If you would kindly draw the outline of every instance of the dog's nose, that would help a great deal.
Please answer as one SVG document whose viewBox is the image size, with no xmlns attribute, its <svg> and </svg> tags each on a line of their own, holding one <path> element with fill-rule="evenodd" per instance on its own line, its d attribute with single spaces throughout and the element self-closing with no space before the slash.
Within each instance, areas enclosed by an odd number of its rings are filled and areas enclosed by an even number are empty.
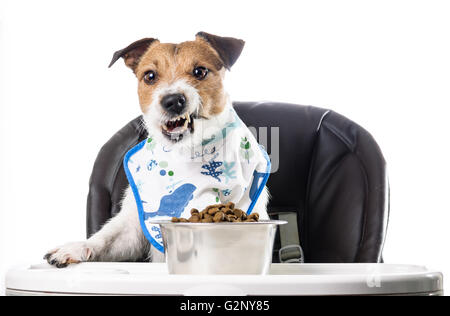
<svg viewBox="0 0 450 316">
<path fill-rule="evenodd" d="M 169 112 L 171 112 L 177 114 L 181 114 L 185 108 L 186 104 L 186 99 L 184 95 L 182 94 L 172 94 L 170 95 L 166 95 L 161 101 L 162 106 Z"/>
</svg>

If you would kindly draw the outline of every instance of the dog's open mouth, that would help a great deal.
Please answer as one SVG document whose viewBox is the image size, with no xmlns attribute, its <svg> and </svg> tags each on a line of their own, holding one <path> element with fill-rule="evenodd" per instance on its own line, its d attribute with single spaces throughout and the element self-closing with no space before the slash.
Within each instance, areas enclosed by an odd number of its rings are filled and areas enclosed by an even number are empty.
<svg viewBox="0 0 450 316">
<path fill-rule="evenodd" d="M 162 133 L 166 136 L 173 141 L 178 141 L 182 139 L 187 133 L 193 133 L 194 129 L 194 124 L 195 116 L 186 113 L 178 117 L 172 119 L 168 121 L 162 125 Z"/>
</svg>

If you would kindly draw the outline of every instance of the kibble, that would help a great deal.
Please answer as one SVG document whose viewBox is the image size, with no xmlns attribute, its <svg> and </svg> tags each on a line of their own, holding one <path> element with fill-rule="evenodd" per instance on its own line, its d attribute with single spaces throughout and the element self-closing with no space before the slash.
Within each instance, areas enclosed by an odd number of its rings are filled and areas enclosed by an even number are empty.
<svg viewBox="0 0 450 316">
<path fill-rule="evenodd" d="M 207 211 L 208 214 L 214 216 L 218 211 L 219 213 L 219 208 L 212 208 Z"/>
<path fill-rule="evenodd" d="M 207 217 L 203 219 L 200 221 L 203 223 L 211 223 L 213 222 L 213 218 L 211 217 Z"/>
<path fill-rule="evenodd" d="M 252 220 L 258 221 L 259 219 L 259 214 L 257 213 L 253 213 L 249 215 L 248 218 L 249 220 L 254 219 Z"/>
<path fill-rule="evenodd" d="M 213 218 L 213 221 L 216 222 L 220 222 L 224 221 L 225 217 L 225 214 L 222 212 L 217 212 Z"/>
<path fill-rule="evenodd" d="M 195 214 L 191 216 L 188 221 L 191 222 L 196 223 L 201 221 L 200 216 L 197 214 Z"/>
<path fill-rule="evenodd" d="M 247 216 L 245 212 L 240 209 L 235 209 L 235 203 L 229 202 L 225 204 L 221 204 L 211 205 L 200 211 L 196 209 L 191 209 L 191 216 L 189 219 L 172 217 L 172 222 L 177 223 L 208 223 L 231 222 L 259 222 L 259 213 L 253 213 Z"/>
</svg>

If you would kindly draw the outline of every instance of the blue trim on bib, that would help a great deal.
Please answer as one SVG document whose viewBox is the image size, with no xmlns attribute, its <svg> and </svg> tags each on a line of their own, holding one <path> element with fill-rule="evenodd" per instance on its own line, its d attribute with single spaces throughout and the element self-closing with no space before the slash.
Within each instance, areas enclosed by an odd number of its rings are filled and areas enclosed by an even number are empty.
<svg viewBox="0 0 450 316">
<path fill-rule="evenodd" d="M 145 140 L 140 143 L 127 152 L 124 158 L 124 169 L 129 183 L 135 197 L 136 202 L 138 210 L 140 222 L 143 232 L 145 236 L 151 243 L 155 248 L 164 253 L 164 247 L 159 244 L 151 235 L 148 231 L 144 219 L 144 213 L 143 204 L 137 187 L 132 176 L 130 171 L 128 167 L 128 163 L 132 156 L 142 149 L 146 145 L 147 140 Z"/>
<path fill-rule="evenodd" d="M 259 198 L 266 185 L 270 175 L 271 169 L 271 163 L 270 158 L 265 150 L 260 146 L 260 149 L 263 155 L 267 162 L 266 173 L 264 177 L 260 186 L 256 192 L 255 196 L 253 198 L 251 197 L 252 202 L 247 212 L 247 216 L 251 214 Z"/>
</svg>

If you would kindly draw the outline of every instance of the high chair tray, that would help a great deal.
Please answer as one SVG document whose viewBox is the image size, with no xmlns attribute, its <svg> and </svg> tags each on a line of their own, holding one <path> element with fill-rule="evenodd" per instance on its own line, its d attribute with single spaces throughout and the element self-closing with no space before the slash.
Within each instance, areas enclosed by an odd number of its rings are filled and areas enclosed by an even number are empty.
<svg viewBox="0 0 450 316">
<path fill-rule="evenodd" d="M 6 295 L 197 295 L 201 296 L 216 295 L 236 296 L 253 295 L 395 295 L 443 295 L 443 277 L 440 272 L 429 270 L 422 266 L 387 264 L 272 264 L 269 275 L 168 275 L 166 263 L 83 263 L 63 269 L 57 269 L 47 264 L 40 264 L 13 268 L 6 274 Z"/>
</svg>

